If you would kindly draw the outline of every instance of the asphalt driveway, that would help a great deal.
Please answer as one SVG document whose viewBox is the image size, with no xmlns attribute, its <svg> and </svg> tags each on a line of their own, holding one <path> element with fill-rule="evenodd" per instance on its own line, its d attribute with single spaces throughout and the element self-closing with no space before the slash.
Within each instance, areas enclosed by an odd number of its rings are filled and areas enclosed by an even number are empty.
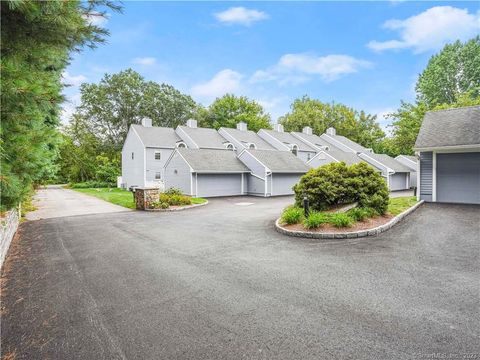
<svg viewBox="0 0 480 360">
<path fill-rule="evenodd" d="M 426 204 L 392 230 L 376 238 L 341 241 L 317 241 L 286 237 L 273 231 L 273 222 L 279 211 L 290 199 L 231 198 L 212 200 L 208 206 L 177 213 L 126 212 L 67 217 L 27 222 L 21 226 L 20 235 L 13 243 L 3 272 L 1 341 L 3 355 L 16 355 L 17 359 L 374 359 L 425 359 L 437 354 L 460 356 L 479 353 L 480 207 Z"/>
</svg>

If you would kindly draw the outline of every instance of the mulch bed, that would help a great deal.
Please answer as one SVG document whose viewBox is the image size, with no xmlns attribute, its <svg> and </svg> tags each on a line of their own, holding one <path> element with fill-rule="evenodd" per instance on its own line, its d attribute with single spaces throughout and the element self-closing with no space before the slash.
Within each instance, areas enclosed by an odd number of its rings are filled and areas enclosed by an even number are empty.
<svg viewBox="0 0 480 360">
<path fill-rule="evenodd" d="M 388 214 L 387 215 L 370 218 L 366 219 L 363 221 L 359 221 L 353 224 L 352 227 L 342 228 L 337 228 L 330 224 L 326 224 L 319 228 L 315 229 L 308 229 L 303 226 L 303 224 L 292 224 L 294 225 L 280 224 L 284 229 L 294 231 L 306 231 L 314 233 L 339 233 L 352 232 L 372 229 L 385 224 L 391 220 L 395 216 Z"/>
</svg>

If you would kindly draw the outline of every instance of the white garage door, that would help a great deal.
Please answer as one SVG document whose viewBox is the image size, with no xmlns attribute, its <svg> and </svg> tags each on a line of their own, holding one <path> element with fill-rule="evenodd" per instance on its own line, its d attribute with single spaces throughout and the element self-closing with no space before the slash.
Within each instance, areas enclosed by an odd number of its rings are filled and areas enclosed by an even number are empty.
<svg viewBox="0 0 480 360">
<path fill-rule="evenodd" d="M 436 164 L 437 194 L 437 202 L 460 203 L 480 204 L 480 153 L 453 153 L 449 154 L 437 154 Z"/>
<path fill-rule="evenodd" d="M 197 196 L 202 197 L 232 196 L 241 195 L 242 193 L 242 174 L 197 174 Z"/>
</svg>

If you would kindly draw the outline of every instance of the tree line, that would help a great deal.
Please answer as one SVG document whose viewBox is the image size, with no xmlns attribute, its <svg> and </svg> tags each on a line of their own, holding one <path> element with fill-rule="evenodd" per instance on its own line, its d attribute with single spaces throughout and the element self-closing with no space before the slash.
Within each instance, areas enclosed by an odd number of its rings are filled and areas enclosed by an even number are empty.
<svg viewBox="0 0 480 360">
<path fill-rule="evenodd" d="M 104 42 L 108 32 L 91 21 L 92 17 L 104 17 L 106 11 L 121 11 L 117 4 L 106 0 L 76 1 L 11 1 L 3 1 L 1 8 L 1 67 L 2 73 L 1 94 L 0 165 L 1 211 L 15 206 L 29 194 L 33 186 L 46 181 L 79 182 L 93 180 L 111 183 L 120 172 L 120 151 L 129 126 L 146 117 L 150 118 L 155 126 L 175 127 L 190 118 L 198 119 L 199 126 L 215 128 L 234 127 L 241 121 L 246 122 L 251 130 L 256 131 L 262 128 L 271 128 L 272 119 L 259 103 L 246 97 L 229 94 L 217 99 L 208 107 L 200 106 L 189 96 L 169 85 L 148 81 L 131 69 L 115 74 L 106 74 L 98 84 L 86 83 L 80 86 L 81 101 L 67 125 L 61 127 L 59 117 L 63 101 L 61 75 L 69 63 L 71 54 L 87 47 L 93 48 Z M 413 153 L 412 149 L 425 112 L 434 109 L 480 104 L 480 37 L 463 43 L 458 41 L 447 46 L 431 58 L 426 68 L 419 76 L 416 87 L 417 97 L 414 103 L 402 102 L 398 110 L 392 114 L 392 136 L 387 136 L 378 124 L 376 116 L 341 104 L 325 102 L 305 96 L 292 102 L 290 111 L 279 119 L 287 131 L 301 131 L 304 126 L 312 127 L 315 133 L 322 133 L 330 126 L 336 127 L 338 133 L 376 151 L 392 155 Z"/>
</svg>

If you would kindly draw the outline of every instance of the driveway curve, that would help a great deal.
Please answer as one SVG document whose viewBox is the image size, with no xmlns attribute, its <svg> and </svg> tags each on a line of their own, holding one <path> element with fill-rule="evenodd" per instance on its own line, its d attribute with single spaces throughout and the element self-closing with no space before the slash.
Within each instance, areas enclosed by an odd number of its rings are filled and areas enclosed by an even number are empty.
<svg viewBox="0 0 480 360">
<path fill-rule="evenodd" d="M 391 230 L 375 238 L 334 241 L 320 241 L 287 237 L 277 233 L 273 227 L 274 220 L 291 198 L 227 198 L 211 200 L 208 206 L 176 213 L 123 212 L 47 219 L 23 223 L 18 237 L 12 244 L 2 275 L 2 316 L 1 329 L 2 353 L 20 359 L 334 359 L 382 359 L 473 358 L 480 352 L 479 239 L 480 207 L 456 205 L 426 204 Z"/>
<path fill-rule="evenodd" d="M 121 206 L 115 205 L 92 196 L 87 195 L 65 188 L 60 185 L 49 185 L 39 189 L 34 197 L 34 204 L 37 209 L 26 214 L 27 220 L 35 220 L 73 216 L 80 215 L 97 214 L 121 212 L 130 210 Z"/>
</svg>

